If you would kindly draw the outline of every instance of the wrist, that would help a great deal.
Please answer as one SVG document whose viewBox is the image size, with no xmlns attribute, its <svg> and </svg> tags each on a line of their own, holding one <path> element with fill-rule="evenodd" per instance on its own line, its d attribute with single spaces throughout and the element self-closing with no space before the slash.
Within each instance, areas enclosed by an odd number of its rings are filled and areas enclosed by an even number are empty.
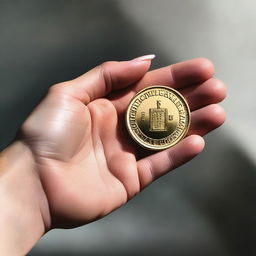
<svg viewBox="0 0 256 256">
<path fill-rule="evenodd" d="M 16 141 L 0 153 L 0 239 L 0 255 L 25 255 L 47 230 L 46 226 L 47 218 L 50 220 L 47 200 L 36 169 L 32 153 L 28 147 L 21 141 Z"/>
</svg>

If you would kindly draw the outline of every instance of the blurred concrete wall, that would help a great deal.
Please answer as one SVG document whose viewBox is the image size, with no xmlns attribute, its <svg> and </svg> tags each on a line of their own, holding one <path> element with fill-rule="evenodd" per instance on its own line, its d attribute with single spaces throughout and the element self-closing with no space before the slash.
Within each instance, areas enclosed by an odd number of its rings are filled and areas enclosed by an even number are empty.
<svg viewBox="0 0 256 256">
<path fill-rule="evenodd" d="M 162 178 L 125 206 L 102 220 L 74 230 L 55 230 L 48 233 L 32 251 L 29 255 L 170 255 L 174 256 L 197 255 L 255 255 L 256 229 L 256 157 L 256 137 L 254 133 L 256 122 L 255 114 L 256 104 L 254 99 L 255 89 L 256 46 L 255 17 L 256 1 L 173 0 L 87 1 L 60 1 L 0 1 L 0 112 L 1 116 L 0 135 L 0 145 L 3 149 L 13 138 L 19 126 L 25 118 L 46 92 L 49 86 L 57 82 L 73 78 L 105 60 L 123 60 L 150 53 L 155 53 L 157 57 L 153 64 L 154 68 L 195 57 L 209 57 L 216 65 L 216 76 L 224 80 L 228 86 L 228 98 L 223 104 L 227 110 L 227 121 L 225 125 L 207 137 L 207 145 L 205 151 L 193 161 Z"/>
</svg>

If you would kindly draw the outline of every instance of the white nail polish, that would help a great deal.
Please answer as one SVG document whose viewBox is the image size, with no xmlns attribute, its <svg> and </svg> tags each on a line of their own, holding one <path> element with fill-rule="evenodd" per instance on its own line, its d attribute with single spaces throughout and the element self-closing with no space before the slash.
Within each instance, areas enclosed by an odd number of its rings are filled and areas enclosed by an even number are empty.
<svg viewBox="0 0 256 256">
<path fill-rule="evenodd" d="M 152 60 L 157 56 L 154 54 L 149 54 L 151 55 L 146 55 L 139 57 L 135 58 L 134 61 L 148 61 Z"/>
</svg>

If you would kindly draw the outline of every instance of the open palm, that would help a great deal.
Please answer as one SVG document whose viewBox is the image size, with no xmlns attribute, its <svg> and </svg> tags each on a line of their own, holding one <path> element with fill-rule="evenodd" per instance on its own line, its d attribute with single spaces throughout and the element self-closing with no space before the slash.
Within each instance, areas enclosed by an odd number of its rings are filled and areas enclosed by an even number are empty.
<svg viewBox="0 0 256 256">
<path fill-rule="evenodd" d="M 51 87 L 47 95 L 25 122 L 21 129 L 21 138 L 29 147 L 33 154 L 38 172 L 47 197 L 51 216 L 46 228 L 61 227 L 72 227 L 88 223 L 104 216 L 125 203 L 155 179 L 196 156 L 204 148 L 204 143 L 201 137 L 224 122 L 225 114 L 221 107 L 215 104 L 222 100 L 225 96 L 225 88 L 222 82 L 212 77 L 214 72 L 212 63 L 205 59 L 196 59 L 176 64 L 148 72 L 150 60 L 135 59 L 131 61 L 119 62 L 106 62 L 74 80 L 58 84 Z M 125 111 L 131 99 L 137 91 L 147 86 L 156 84 L 167 85 L 179 90 L 189 103 L 192 113 L 192 122 L 188 136 L 177 145 L 169 149 L 153 154 L 141 148 L 129 137 L 124 124 Z"/>
</svg>

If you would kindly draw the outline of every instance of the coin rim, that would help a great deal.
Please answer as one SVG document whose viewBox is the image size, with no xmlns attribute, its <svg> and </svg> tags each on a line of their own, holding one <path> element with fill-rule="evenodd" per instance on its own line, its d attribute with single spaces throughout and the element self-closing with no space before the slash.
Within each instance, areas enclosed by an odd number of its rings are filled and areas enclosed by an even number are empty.
<svg viewBox="0 0 256 256">
<path fill-rule="evenodd" d="M 172 147 L 181 141 L 187 134 L 190 127 L 191 121 L 191 112 L 188 104 L 186 100 L 181 93 L 174 89 L 170 87 L 162 85 L 152 85 L 154 86 L 149 86 L 144 88 L 136 93 L 130 101 L 128 107 L 126 111 L 126 127 L 128 131 L 128 132 L 134 141 L 141 146 L 146 149 L 149 149 L 153 151 L 159 151 Z M 136 96 L 140 94 L 146 90 L 154 88 L 160 88 L 158 87 L 166 89 L 173 92 L 175 94 L 176 94 L 182 99 L 186 106 L 188 111 L 188 124 L 184 133 L 182 137 L 179 138 L 179 140 L 175 141 L 175 143 L 164 146 L 160 148 L 156 148 L 153 146 L 145 145 L 136 138 L 138 137 L 135 137 L 130 126 L 129 125 L 129 115 L 128 115 L 131 105 L 131 104 L 136 97 Z"/>
</svg>

